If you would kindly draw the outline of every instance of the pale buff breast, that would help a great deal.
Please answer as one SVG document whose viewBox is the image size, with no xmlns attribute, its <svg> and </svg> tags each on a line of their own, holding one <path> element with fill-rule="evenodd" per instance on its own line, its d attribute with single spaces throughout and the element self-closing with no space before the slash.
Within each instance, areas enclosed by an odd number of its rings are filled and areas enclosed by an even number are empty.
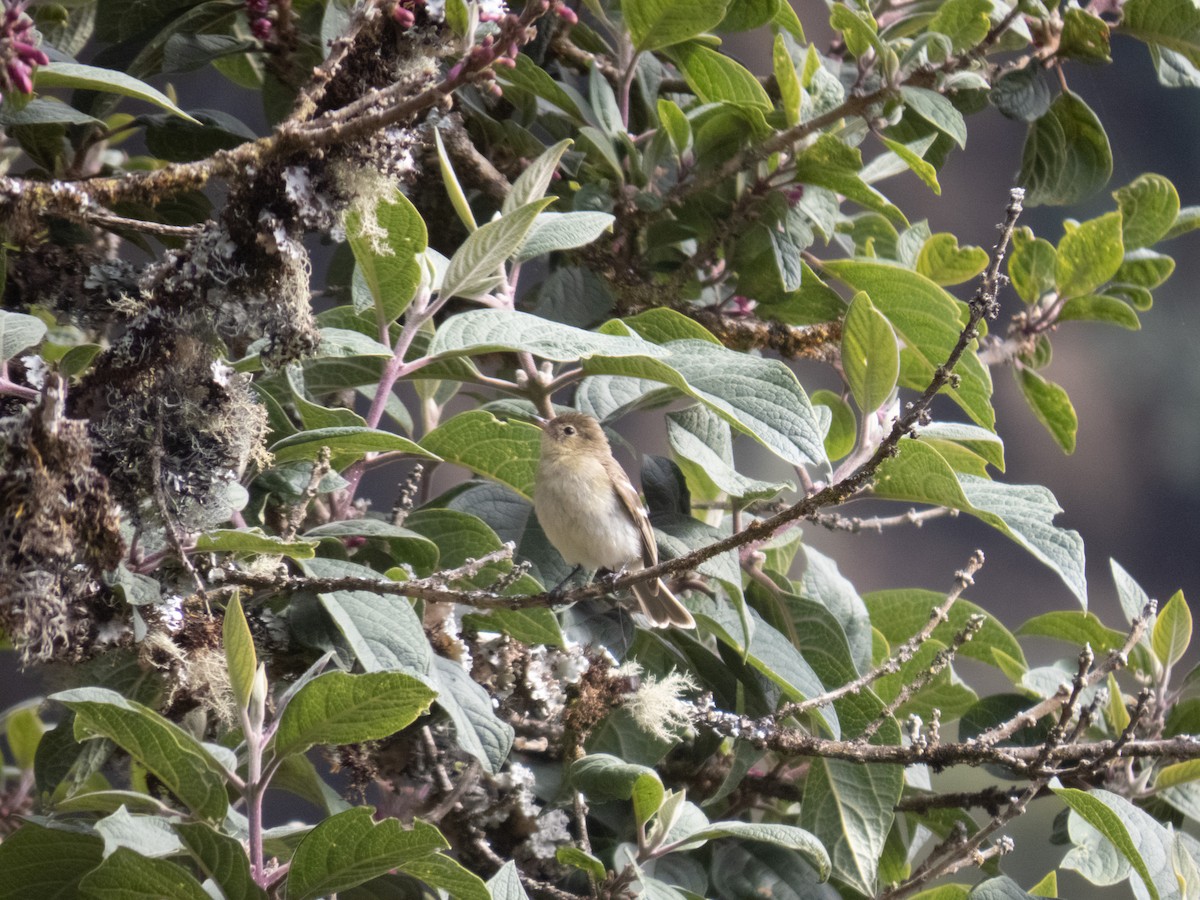
<svg viewBox="0 0 1200 900">
<path fill-rule="evenodd" d="M 581 565 L 589 569 L 607 568 L 615 571 L 642 557 L 639 534 L 610 484 L 608 475 L 600 463 L 587 460 L 582 466 L 577 459 L 566 463 L 542 459 L 534 492 L 535 511 L 542 528 L 568 564 Z M 583 497 L 603 497 L 604 503 L 584 502 Z"/>
</svg>

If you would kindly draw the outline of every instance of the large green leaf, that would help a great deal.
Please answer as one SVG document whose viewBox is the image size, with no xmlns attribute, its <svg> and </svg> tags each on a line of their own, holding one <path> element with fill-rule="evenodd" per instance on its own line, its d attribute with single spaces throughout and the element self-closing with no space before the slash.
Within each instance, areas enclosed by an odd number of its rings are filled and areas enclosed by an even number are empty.
<svg viewBox="0 0 1200 900">
<path fill-rule="evenodd" d="M 558 362 L 568 362 L 587 359 L 592 356 L 668 356 L 668 351 L 637 337 L 617 336 L 589 331 L 519 312 L 499 310 L 473 310 L 453 316 L 439 327 L 428 349 L 430 358 L 443 359 L 499 352 L 528 352 L 543 359 Z"/>
<path fill-rule="evenodd" d="M 174 828 L 184 845 L 196 860 L 205 875 L 218 886 L 225 900 L 266 900 L 266 892 L 254 882 L 250 869 L 248 856 L 241 842 L 202 823 L 175 823 Z"/>
<path fill-rule="evenodd" d="M 1024 397 L 1037 418 L 1046 428 L 1064 452 L 1070 454 L 1075 450 L 1078 425 L 1077 415 L 1064 388 L 1043 378 L 1027 366 L 1014 369 L 1014 373 Z"/>
<path fill-rule="evenodd" d="M 737 107 L 759 109 L 765 112 L 773 107 L 768 95 L 754 74 L 732 58 L 697 42 L 674 45 L 669 52 L 675 61 L 692 91 L 705 103 L 728 103 Z M 688 8 L 670 0 L 656 0 L 679 7 L 681 11 Z"/>
<path fill-rule="evenodd" d="M 1113 277 L 1121 266 L 1124 256 L 1122 241 L 1122 213 L 1112 212 L 1070 228 L 1062 238 L 1057 249 L 1056 286 L 1061 297 L 1070 298 L 1090 293 Z"/>
<path fill-rule="evenodd" d="M 427 247 L 427 232 L 424 220 L 410 201 L 397 190 L 388 200 L 377 202 L 372 211 L 374 221 L 367 221 L 361 210 L 353 209 L 347 214 L 346 229 L 347 239 L 363 277 L 368 285 L 381 321 L 390 322 L 398 318 L 411 302 L 420 283 L 422 274 L 421 256 Z"/>
<path fill-rule="evenodd" d="M 731 0 L 693 0 L 687 3 L 680 3 L 675 0 L 622 0 L 621 9 L 635 48 L 639 52 L 654 51 L 689 39 L 705 32 L 720 24 L 726 13 Z"/>
<path fill-rule="evenodd" d="M 502 422 L 486 411 L 472 410 L 457 415 L 447 420 L 427 435 L 422 442 L 425 449 L 447 462 L 455 463 L 509 487 L 525 499 L 531 499 L 539 455 L 540 429 L 530 424 L 514 420 Z"/>
<path fill-rule="evenodd" d="M 1168 833 L 1166 827 L 1119 795 L 1100 789 L 1094 789 L 1088 792 L 1069 788 L 1056 788 L 1055 792 L 1068 806 L 1111 844 L 1139 876 L 1150 897 L 1156 900 L 1161 896 L 1178 897 L 1178 882 L 1171 863 Z M 1078 847 L 1064 859 L 1063 867 L 1076 869 L 1088 854 Z M 1071 837 L 1076 837 L 1074 828 Z"/>
<path fill-rule="evenodd" d="M 470 676 L 461 663 L 441 656 L 434 656 L 431 675 L 438 690 L 438 703 L 449 715 L 454 724 L 456 739 L 460 747 L 480 761 L 486 771 L 492 775 L 498 774 L 511 750 L 514 738 L 513 728 L 498 718 L 490 695 Z"/>
<path fill-rule="evenodd" d="M 397 819 L 388 818 L 378 822 L 373 820 L 374 808 L 356 807 L 326 819 L 310 831 L 297 847 L 289 868 L 286 895 L 289 900 L 312 900 L 346 890 L 395 869 L 406 872 L 424 880 L 423 874 L 436 874 L 433 867 L 421 868 L 420 864 L 440 855 L 440 851 L 450 847 L 436 827 L 416 820 L 411 829 L 405 829 Z M 462 874 L 461 880 L 455 880 L 452 895 L 467 900 L 492 900 L 482 880 L 458 867 Z M 438 880 L 427 880 L 432 885 L 445 887 Z"/>
<path fill-rule="evenodd" d="M 127 847 L 119 847 L 80 882 L 80 896 L 89 900 L 160 900 L 165 897 L 174 900 L 211 900 L 210 895 L 189 871 L 171 861 L 146 857 Z"/>
<path fill-rule="evenodd" d="M 277 463 L 299 460 L 316 460 L 325 446 L 330 448 L 333 468 L 340 469 L 371 452 L 401 452 L 429 459 L 438 458 L 411 440 L 386 431 L 358 426 L 340 426 L 303 431 L 285 438 L 272 445 L 270 449 Z"/>
<path fill-rule="evenodd" d="M 355 675 L 334 671 L 314 679 L 297 691 L 283 711 L 272 745 L 276 758 L 302 752 L 317 744 L 338 745 L 385 738 L 404 728 L 427 710 L 437 692 L 415 676 L 394 672 L 378 672 Z"/>
<path fill-rule="evenodd" d="M 895 816 L 894 807 L 901 795 L 903 780 L 892 767 L 865 765 L 846 761 L 817 759 L 813 761 L 806 780 L 799 824 L 817 837 L 829 851 L 834 876 L 862 894 L 875 895 L 878 866 L 885 842 Z"/>
<path fill-rule="evenodd" d="M 890 397 L 899 377 L 900 361 L 896 335 L 888 319 L 877 310 L 866 293 L 859 291 L 847 309 L 842 329 L 841 358 L 844 375 L 859 408 L 866 416 L 872 414 Z"/>
<path fill-rule="evenodd" d="M 444 297 L 458 296 L 475 299 L 493 292 L 504 280 L 503 263 L 517 253 L 538 216 L 555 198 L 547 198 L 529 203 L 496 220 L 487 223 L 471 233 L 451 258 L 441 284 L 440 295 Z"/>
<path fill-rule="evenodd" d="M 1188 0 L 1130 0 L 1123 7 L 1121 30 L 1147 43 L 1167 49 L 1181 55 L 1193 65 L 1200 65 L 1200 8 Z"/>
<path fill-rule="evenodd" d="M 190 734 L 147 707 L 106 688 L 86 687 L 57 693 L 50 698 L 62 703 L 75 713 L 74 728 L 76 740 L 80 741 L 103 737 L 113 741 L 158 778 L 168 790 L 197 815 L 208 821 L 222 821 L 228 808 L 224 768 L 201 743 Z"/>
<path fill-rule="evenodd" d="M 34 897 L 44 900 L 69 900 L 78 896 L 79 880 L 99 864 L 103 858 L 104 843 L 99 835 L 64 827 L 49 827 L 28 821 L 0 842 L 0 900 L 27 900 Z"/>
<path fill-rule="evenodd" d="M 400 671 L 424 675 L 429 672 L 432 654 L 420 620 L 407 598 L 393 594 L 376 593 L 368 590 L 341 590 L 318 594 L 323 606 L 366 672 Z M 318 558 L 302 563 L 306 573 L 314 577 L 350 577 L 386 579 L 366 567 L 342 560 Z"/>
<path fill-rule="evenodd" d="M 811 404 L 792 371 L 779 361 L 737 352 L 702 340 L 682 340 L 663 345 L 669 357 L 615 357 L 593 356 L 585 360 L 584 368 L 587 373 L 621 375 L 665 383 L 702 402 L 738 430 L 748 435 L 787 461 L 797 465 L 826 464 L 822 431 Z"/>
<path fill-rule="evenodd" d="M 734 468 L 730 427 L 727 422 L 706 406 L 694 405 L 678 412 L 669 413 L 667 417 L 667 436 L 678 463 L 688 479 L 689 486 L 699 483 L 708 489 L 704 492 L 712 499 L 720 491 L 735 497 L 754 499 L 773 496 L 786 489 L 793 489 L 791 482 L 775 482 L 761 481 L 744 476 Z"/>
<path fill-rule="evenodd" d="M 1118 203 L 1122 217 L 1122 237 L 1126 251 L 1150 246 L 1163 238 L 1175 223 L 1180 209 L 1180 200 L 1174 185 L 1166 178 L 1160 175 L 1149 173 L 1140 176 L 1128 185 L 1117 190 L 1112 194 Z"/>
<path fill-rule="evenodd" d="M 123 72 L 69 62 L 53 61 L 47 65 L 37 67 L 33 77 L 34 89 L 40 92 L 48 88 L 66 88 L 78 90 L 90 90 L 133 97 L 153 104 L 198 125 L 202 124 L 182 110 L 166 95 L 147 84 Z"/>
<path fill-rule="evenodd" d="M 1111 175 L 1113 163 L 1109 141 L 1098 118 L 1082 99 L 1070 92 L 1063 92 L 1055 100 L 1045 114 L 1032 123 L 1026 139 L 1018 181 L 1026 187 L 1026 204 L 1030 206 L 1041 205 L 1066 205 L 1083 200 L 1104 186 Z"/>
<path fill-rule="evenodd" d="M 945 363 L 964 326 L 966 313 L 965 306 L 927 278 L 913 271 L 878 261 L 858 259 L 830 261 L 824 266 L 829 272 L 855 289 L 865 291 L 877 309 L 887 317 L 906 346 L 901 353 L 900 384 L 921 391 L 928 386 L 937 368 Z M 976 423 L 990 429 L 994 429 L 994 413 L 990 400 L 992 388 L 990 375 L 976 355 L 968 350 L 961 358 L 956 371 L 960 378 L 959 386 L 943 388 Z"/>
<path fill-rule="evenodd" d="M 1012 539 L 1057 573 L 1086 609 L 1087 599 L 1083 540 L 1076 531 L 1055 527 L 1051 521 L 1061 510 L 1048 489 L 1037 485 L 1007 485 L 976 476 L 955 473 L 936 449 L 920 441 L 903 441 L 897 456 L 883 463 L 875 485 L 876 494 L 889 498 L 948 507 L 970 513 Z"/>
</svg>

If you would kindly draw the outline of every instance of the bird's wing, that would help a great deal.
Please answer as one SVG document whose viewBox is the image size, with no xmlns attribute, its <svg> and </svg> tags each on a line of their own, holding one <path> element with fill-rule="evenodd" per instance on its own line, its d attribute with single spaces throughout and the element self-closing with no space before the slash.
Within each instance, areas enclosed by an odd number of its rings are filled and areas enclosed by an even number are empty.
<svg viewBox="0 0 1200 900">
<path fill-rule="evenodd" d="M 643 566 L 648 567 L 656 565 L 658 561 L 657 547 L 651 523 L 637 493 L 625 472 L 615 462 L 611 473 L 614 489 L 631 520 L 638 529 L 641 538 Z"/>
</svg>

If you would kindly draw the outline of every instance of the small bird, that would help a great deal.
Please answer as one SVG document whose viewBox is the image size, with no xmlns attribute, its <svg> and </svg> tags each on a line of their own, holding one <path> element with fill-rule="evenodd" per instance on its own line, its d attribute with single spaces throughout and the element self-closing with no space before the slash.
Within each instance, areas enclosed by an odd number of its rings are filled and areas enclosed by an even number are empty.
<svg viewBox="0 0 1200 900">
<path fill-rule="evenodd" d="M 641 568 L 657 565 L 657 548 L 651 523 L 628 476 L 614 458 L 607 438 L 597 420 L 582 413 L 565 413 L 542 424 L 541 451 L 534 493 L 534 508 L 544 532 L 568 564 L 595 570 L 603 567 L 617 573 L 634 564 Z M 632 587 L 642 613 L 654 627 L 694 628 L 695 619 L 659 578 Z"/>
</svg>

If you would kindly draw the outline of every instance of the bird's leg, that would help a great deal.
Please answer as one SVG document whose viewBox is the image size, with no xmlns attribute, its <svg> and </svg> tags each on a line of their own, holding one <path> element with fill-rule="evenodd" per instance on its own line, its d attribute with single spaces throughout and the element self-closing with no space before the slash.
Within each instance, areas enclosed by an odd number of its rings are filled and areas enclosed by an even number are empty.
<svg viewBox="0 0 1200 900">
<path fill-rule="evenodd" d="M 616 588 L 616 582 L 623 573 L 624 569 L 618 571 L 608 570 L 604 570 L 602 575 L 598 573 L 595 579 L 607 593 L 614 593 Z"/>
<path fill-rule="evenodd" d="M 582 568 L 582 564 L 577 564 L 572 571 L 557 584 L 549 593 L 551 599 L 556 602 L 561 599 L 565 592 L 565 587 L 579 572 Z"/>
</svg>

